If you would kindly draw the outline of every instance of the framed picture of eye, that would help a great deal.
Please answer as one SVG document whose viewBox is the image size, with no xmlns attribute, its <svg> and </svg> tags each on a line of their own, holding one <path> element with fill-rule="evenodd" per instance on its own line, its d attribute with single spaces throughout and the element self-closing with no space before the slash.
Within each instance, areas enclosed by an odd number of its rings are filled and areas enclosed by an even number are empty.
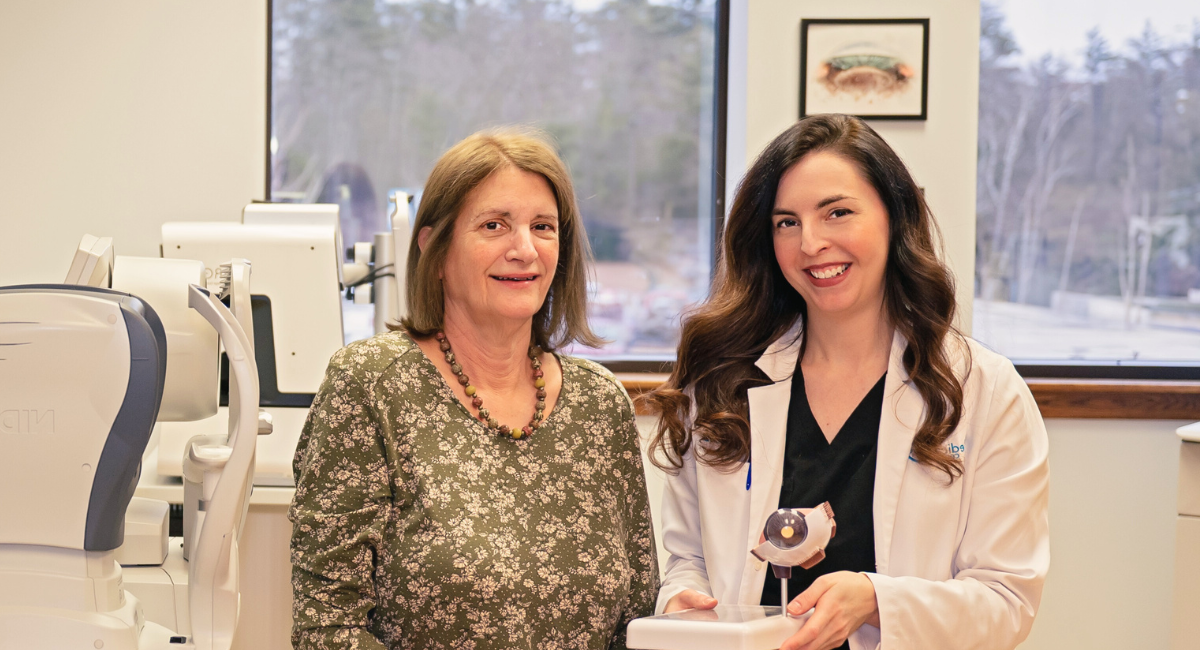
<svg viewBox="0 0 1200 650">
<path fill-rule="evenodd" d="M 929 18 L 916 19 L 802 19 L 800 29 L 800 117 L 822 113 L 845 113 L 868 119 L 889 120 L 926 120 L 929 37 Z"/>
</svg>

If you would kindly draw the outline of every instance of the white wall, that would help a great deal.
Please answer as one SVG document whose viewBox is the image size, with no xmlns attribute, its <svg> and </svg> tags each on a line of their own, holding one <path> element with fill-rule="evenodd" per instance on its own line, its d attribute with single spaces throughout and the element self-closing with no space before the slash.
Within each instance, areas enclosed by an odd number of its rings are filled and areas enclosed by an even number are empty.
<svg viewBox="0 0 1200 650">
<path fill-rule="evenodd" d="M 1174 429 L 1188 422 L 1111 420 L 1049 420 L 1051 494 L 1050 503 L 1052 560 L 1041 611 L 1028 641 L 1020 647 L 1024 650 L 1087 648 L 1091 650 L 1118 650 L 1169 647 L 1174 562 L 1179 442 Z"/>
<path fill-rule="evenodd" d="M 118 254 L 158 256 L 161 222 L 177 220 L 235 220 L 249 200 L 262 197 L 265 185 L 266 57 L 266 2 L 241 0 L 109 0 L 18 0 L 0 2 L 0 187 L 0 285 L 31 282 L 62 282 L 81 235 L 113 236 Z"/>
<path fill-rule="evenodd" d="M 731 15 L 731 42 L 727 204 L 732 204 L 733 188 L 747 166 L 770 141 L 799 118 L 799 26 L 802 18 L 930 18 L 930 38 L 927 121 L 870 121 L 872 127 L 892 145 L 909 166 L 919 184 L 923 186 L 944 237 L 948 262 L 958 279 L 959 317 L 962 328 L 969 332 L 974 276 L 979 26 L 979 0 L 908 0 L 902 3 L 886 0 L 851 0 L 835 3 L 818 0 L 734 0 Z M 737 30 L 745 24 L 745 39 Z"/>
</svg>

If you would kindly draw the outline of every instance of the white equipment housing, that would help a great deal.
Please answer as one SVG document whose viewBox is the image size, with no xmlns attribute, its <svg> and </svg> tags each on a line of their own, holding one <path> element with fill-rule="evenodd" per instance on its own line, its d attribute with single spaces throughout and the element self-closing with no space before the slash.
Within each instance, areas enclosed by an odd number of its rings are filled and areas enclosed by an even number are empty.
<svg viewBox="0 0 1200 650">
<path fill-rule="evenodd" d="M 343 266 L 344 285 L 353 289 L 354 304 L 375 304 L 373 329 L 376 334 L 388 331 L 388 323 L 398 323 L 406 310 L 406 288 L 407 262 L 412 232 L 411 205 L 413 196 L 399 190 L 391 190 L 388 195 L 388 220 L 391 231 L 374 234 L 372 242 L 357 242 L 350 251 L 351 261 Z"/>
<path fill-rule="evenodd" d="M 254 204 L 245 207 L 242 222 L 210 222 L 166 223 L 162 228 L 163 257 L 202 260 L 208 276 L 232 257 L 248 259 L 254 265 L 253 328 L 262 389 L 261 403 L 274 422 L 275 434 L 260 440 L 254 481 L 256 485 L 292 486 L 291 462 L 307 410 L 321 382 L 329 359 L 344 343 L 341 296 L 341 242 L 337 205 Z M 196 436 L 222 435 L 225 419 L 223 411 L 207 421 L 165 423 L 160 430 L 157 474 L 182 477 L 187 441 Z"/>
<path fill-rule="evenodd" d="M 217 333 L 196 310 L 189 308 L 186 288 L 191 285 L 206 286 L 206 269 L 200 261 L 121 256 L 114 256 L 111 285 L 99 285 L 136 296 L 152 306 L 161 319 L 167 339 L 170 359 L 166 372 L 162 413 L 159 422 L 176 422 L 197 420 L 215 416 L 219 383 L 219 365 L 214 362 L 219 350 Z"/>
<path fill-rule="evenodd" d="M 375 306 L 375 333 L 381 333 L 387 330 L 387 322 L 398 322 L 406 310 L 406 278 L 408 253 L 412 237 L 411 196 L 401 191 L 394 191 L 389 194 L 389 216 L 390 232 L 376 234 L 373 241 L 374 267 L 377 273 L 390 265 L 390 275 L 381 275 L 375 281 L 373 291 Z"/>
<path fill-rule="evenodd" d="M 165 505 L 139 499 L 130 507 L 143 453 L 157 418 L 211 413 L 215 408 L 215 389 L 165 395 L 168 367 L 168 331 L 154 308 L 135 296 L 107 289 L 61 285 L 30 285 L 0 288 L 0 523 L 0 648 L 101 648 L 108 650 L 159 648 L 229 648 L 238 618 L 238 538 L 248 502 L 257 428 L 257 375 L 248 339 L 231 312 L 206 290 L 194 285 L 175 285 L 187 302 L 217 332 L 230 360 L 231 418 L 224 440 L 229 459 L 216 478 L 188 570 L 187 615 L 191 630 L 172 630 L 146 620 L 139 600 L 123 590 L 120 560 L 160 562 L 166 557 Z M 95 274 L 73 271 L 76 280 L 104 281 Z M 179 306 L 173 297 L 162 302 L 164 314 Z M 184 356 L 183 366 L 198 365 L 204 360 Z M 215 346 L 207 362 L 216 365 Z"/>
<path fill-rule="evenodd" d="M 110 285 L 114 262 L 114 251 L 111 237 L 97 237 L 90 235 L 84 235 L 75 255 L 67 275 L 66 284 L 85 286 L 106 287 Z"/>
<path fill-rule="evenodd" d="M 254 271 L 253 295 L 266 296 L 270 301 L 270 317 L 275 326 L 272 334 L 277 388 L 280 393 L 315 393 L 322 379 L 329 357 L 343 345 L 342 314 L 340 295 L 341 261 L 336 206 L 287 205 L 295 209 L 320 207 L 333 209 L 324 213 L 305 210 L 290 222 L 284 220 L 285 213 L 274 211 L 264 220 L 262 210 L 275 205 L 251 204 L 246 207 L 243 222 L 189 222 L 167 223 L 162 226 L 163 257 L 203 261 L 208 276 L 233 257 L 250 260 Z"/>
<path fill-rule="evenodd" d="M 1200 423 L 1194 423 L 1177 429 L 1177 434 L 1181 441 L 1179 467 L 1178 496 L 1178 513 L 1176 527 L 1176 542 L 1171 644 L 1172 650 L 1182 650 L 1195 647 L 1196 641 L 1200 636 L 1200 618 L 1195 615 L 1200 609 Z"/>
</svg>

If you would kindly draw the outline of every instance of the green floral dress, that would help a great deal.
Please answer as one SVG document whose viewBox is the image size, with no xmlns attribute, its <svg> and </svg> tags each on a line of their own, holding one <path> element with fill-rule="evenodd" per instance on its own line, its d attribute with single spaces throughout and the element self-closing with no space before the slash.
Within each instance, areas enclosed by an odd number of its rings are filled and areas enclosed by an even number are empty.
<svg viewBox="0 0 1200 650">
<path fill-rule="evenodd" d="M 632 618 L 653 614 L 659 579 L 637 431 L 628 395 L 607 370 L 589 361 L 560 355 L 563 386 L 553 412 L 530 440 L 515 441 L 488 434 L 460 402 L 422 351 L 405 333 L 393 332 L 352 344 L 334 355 L 301 435 L 294 464 L 297 488 L 291 511 L 294 607 L 293 645 L 298 648 L 625 648 L 625 627 Z"/>
</svg>

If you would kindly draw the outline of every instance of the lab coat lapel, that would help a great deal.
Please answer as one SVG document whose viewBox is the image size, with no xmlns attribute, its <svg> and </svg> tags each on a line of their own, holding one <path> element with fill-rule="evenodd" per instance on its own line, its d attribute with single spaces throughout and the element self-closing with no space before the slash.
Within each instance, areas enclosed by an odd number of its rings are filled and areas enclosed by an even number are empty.
<svg viewBox="0 0 1200 650">
<path fill-rule="evenodd" d="M 775 383 L 747 390 L 752 445 L 751 450 L 749 527 L 747 542 L 746 566 L 741 585 L 741 603 L 757 602 L 763 584 L 752 565 L 749 549 L 757 545 L 762 523 L 778 506 L 782 480 L 782 470 L 786 446 L 786 427 L 793 375 L 800 347 L 799 329 L 795 328 L 772 344 L 755 364 Z"/>
<path fill-rule="evenodd" d="M 909 380 L 903 364 L 903 355 L 908 343 L 900 333 L 895 332 L 885 384 L 885 395 L 878 436 L 873 510 L 877 573 L 887 575 L 891 557 L 893 534 L 898 505 L 904 477 L 909 465 L 912 441 L 924 410 L 923 398 Z"/>
<path fill-rule="evenodd" d="M 751 452 L 751 479 L 748 535 L 745 561 L 750 562 L 749 550 L 758 544 L 762 525 L 771 512 L 778 508 L 782 479 L 782 469 L 786 446 L 786 424 L 792 382 L 790 378 L 771 385 L 750 389 L 748 393 L 752 447 Z M 743 580 L 743 590 L 755 591 L 754 580 Z M 757 589 L 761 590 L 762 585 L 758 582 Z"/>
</svg>

